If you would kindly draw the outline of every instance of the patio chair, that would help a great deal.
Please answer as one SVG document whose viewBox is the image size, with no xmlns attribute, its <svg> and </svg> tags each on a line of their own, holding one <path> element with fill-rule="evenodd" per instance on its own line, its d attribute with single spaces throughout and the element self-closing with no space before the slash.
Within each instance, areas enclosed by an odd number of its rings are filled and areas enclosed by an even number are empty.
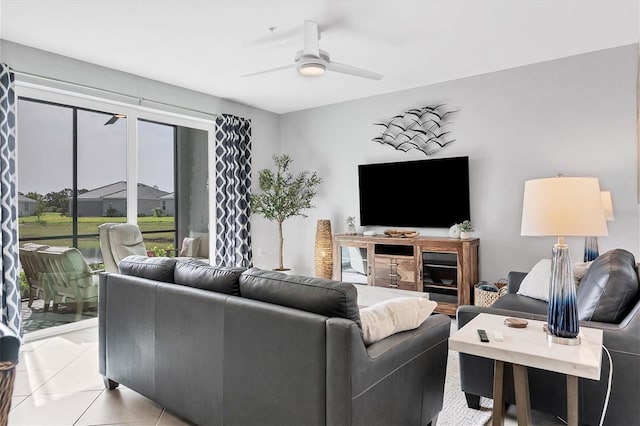
<svg viewBox="0 0 640 426">
<path fill-rule="evenodd" d="M 21 266 L 25 274 L 29 288 L 29 296 L 28 307 L 31 307 L 35 297 L 41 297 L 44 301 L 44 312 L 48 311 L 50 303 L 53 299 L 53 295 L 42 275 L 44 271 L 42 262 L 37 253 L 40 250 L 46 249 L 50 246 L 31 243 L 26 243 L 21 247 L 19 247 L 19 257 Z"/>
<path fill-rule="evenodd" d="M 137 225 L 122 223 L 104 223 L 99 226 L 100 246 L 105 267 L 106 272 L 118 273 L 118 265 L 123 258 L 130 255 L 142 255 L 146 257 L 147 253 L 141 232 Z"/>
<path fill-rule="evenodd" d="M 209 234 L 207 233 L 189 232 L 190 237 L 185 237 L 183 240 L 180 248 L 171 249 L 167 249 L 173 256 L 178 257 L 191 258 L 203 261 L 209 264 Z"/>
<path fill-rule="evenodd" d="M 78 249 L 73 247 L 50 247 L 38 252 L 46 271 L 44 277 L 47 281 L 53 294 L 53 309 L 55 313 L 59 303 L 76 302 L 76 321 L 81 318 L 85 303 L 97 303 L 98 295 L 98 271 L 92 271 L 88 264 Z"/>
</svg>

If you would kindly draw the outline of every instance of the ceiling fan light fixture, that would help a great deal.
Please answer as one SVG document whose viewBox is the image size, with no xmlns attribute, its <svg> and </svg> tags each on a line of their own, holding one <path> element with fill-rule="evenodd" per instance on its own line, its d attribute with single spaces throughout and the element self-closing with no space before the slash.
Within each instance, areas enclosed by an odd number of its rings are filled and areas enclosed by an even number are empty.
<svg viewBox="0 0 640 426">
<path fill-rule="evenodd" d="M 319 63 L 306 63 L 300 65 L 298 69 L 299 73 L 305 76 L 319 76 L 325 73 L 326 69 L 326 65 Z"/>
</svg>

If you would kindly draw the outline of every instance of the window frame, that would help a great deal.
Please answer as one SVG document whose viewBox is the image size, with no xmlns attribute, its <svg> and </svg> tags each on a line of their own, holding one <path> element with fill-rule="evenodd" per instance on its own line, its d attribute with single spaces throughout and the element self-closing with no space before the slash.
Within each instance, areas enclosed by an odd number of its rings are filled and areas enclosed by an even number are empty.
<svg viewBox="0 0 640 426">
<path fill-rule="evenodd" d="M 215 175 L 215 114 L 210 118 L 202 118 L 176 112 L 142 106 L 131 103 L 94 96 L 17 80 L 15 89 L 17 97 L 57 105 L 102 113 L 120 113 L 127 116 L 126 158 L 127 202 L 127 223 L 138 224 L 137 192 L 138 172 L 138 126 L 139 120 L 149 121 L 167 125 L 188 127 L 207 131 L 208 173 L 210 183 Z M 215 201 L 215 185 L 209 185 L 209 232 L 215 231 L 216 216 Z M 215 238 L 209 238 L 209 246 L 210 259 L 215 259 Z M 75 157 L 77 146 L 77 140 L 74 144 L 74 190 L 77 185 L 77 174 Z M 74 221 L 74 245 L 77 238 L 77 216 Z M 77 208 L 74 208 L 74 216 L 77 215 Z M 19 134 L 15 137 L 19 145 Z M 15 120 L 19 120 L 18 113 Z M 178 213 L 176 208 L 176 219 Z"/>
</svg>

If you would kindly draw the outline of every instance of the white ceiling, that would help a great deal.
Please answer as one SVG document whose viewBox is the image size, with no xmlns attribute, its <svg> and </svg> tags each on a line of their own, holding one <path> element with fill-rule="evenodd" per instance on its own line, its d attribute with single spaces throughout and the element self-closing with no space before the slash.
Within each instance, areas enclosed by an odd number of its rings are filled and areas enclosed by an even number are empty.
<svg viewBox="0 0 640 426">
<path fill-rule="evenodd" d="M 344 0 L 338 1 L 272 0 L 83 0 L 0 0 L 0 36 L 4 39 L 240 102 L 278 113 L 282 113 L 400 90 L 638 42 L 638 0 L 422 0 Z M 303 20 L 314 20 L 324 29 L 319 46 L 330 53 L 333 60 L 384 74 L 384 79 L 376 81 L 333 73 L 315 78 L 299 76 L 293 69 L 252 77 L 241 75 L 292 63 L 295 51 L 302 49 Z M 272 34 L 268 27 L 277 27 Z"/>
</svg>

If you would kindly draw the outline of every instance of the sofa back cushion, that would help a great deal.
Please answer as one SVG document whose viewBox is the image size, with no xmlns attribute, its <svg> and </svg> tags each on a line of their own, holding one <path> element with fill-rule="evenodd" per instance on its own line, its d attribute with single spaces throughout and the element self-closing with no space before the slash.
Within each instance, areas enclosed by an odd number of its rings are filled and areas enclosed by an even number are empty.
<svg viewBox="0 0 640 426">
<path fill-rule="evenodd" d="M 306 311 L 329 317 L 338 317 L 352 320 L 361 328 L 357 296 L 357 292 L 353 284 L 346 283 L 325 279 L 283 274 L 283 273 L 261 270 L 257 268 L 252 268 L 242 273 L 240 277 L 240 293 L 242 297 L 289 307 Z"/>
<path fill-rule="evenodd" d="M 133 276 L 164 282 L 172 283 L 174 279 L 174 269 L 177 259 L 165 257 L 151 257 L 136 255 L 130 255 L 121 260 L 118 266 L 120 273 Z"/>
<path fill-rule="evenodd" d="M 210 265 L 205 262 L 193 259 L 180 260 L 176 263 L 174 271 L 174 283 L 197 288 L 235 296 L 240 295 L 239 284 L 239 279 L 241 274 L 247 268 L 223 267 L 218 267 Z"/>
<path fill-rule="evenodd" d="M 578 311 L 580 320 L 596 321 L 616 324 L 621 322 L 638 300 L 639 294 L 639 284 L 634 255 L 624 249 L 616 249 L 607 252 L 595 259 L 583 277 L 577 292 L 577 299 Z"/>
</svg>

